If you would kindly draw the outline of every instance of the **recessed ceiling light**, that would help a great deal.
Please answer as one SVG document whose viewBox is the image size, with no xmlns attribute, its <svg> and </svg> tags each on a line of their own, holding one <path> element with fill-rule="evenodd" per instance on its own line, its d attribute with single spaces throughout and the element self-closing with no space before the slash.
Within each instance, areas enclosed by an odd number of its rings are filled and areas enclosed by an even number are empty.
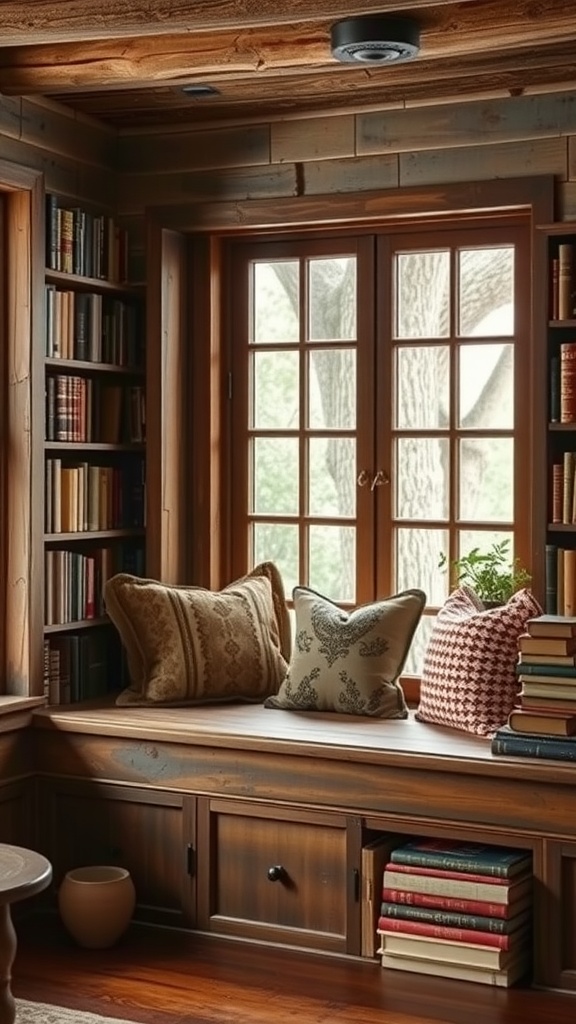
<svg viewBox="0 0 576 1024">
<path fill-rule="evenodd" d="M 200 98 L 204 98 L 212 96 L 219 95 L 219 90 L 212 86 L 207 84 L 190 84 L 182 87 L 182 92 L 189 96 Z"/>
<path fill-rule="evenodd" d="M 416 56 L 419 52 L 420 34 L 419 26 L 412 19 L 400 17 L 389 17 L 385 15 L 369 15 L 348 18 L 335 23 L 331 29 L 331 44 L 333 57 L 341 62 L 368 65 L 377 65 L 408 60 Z"/>
</svg>

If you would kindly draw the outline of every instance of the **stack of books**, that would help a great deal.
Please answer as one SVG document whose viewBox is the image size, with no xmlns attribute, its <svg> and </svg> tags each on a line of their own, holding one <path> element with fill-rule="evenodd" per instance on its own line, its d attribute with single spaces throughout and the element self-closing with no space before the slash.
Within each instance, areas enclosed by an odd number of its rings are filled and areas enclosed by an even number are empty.
<svg viewBox="0 0 576 1024">
<path fill-rule="evenodd" d="M 576 617 L 544 614 L 528 620 L 525 633 L 520 636 L 517 672 L 521 687 L 517 705 L 509 715 L 508 722 L 497 731 L 492 740 L 492 752 L 498 754 L 576 761 Z"/>
<path fill-rule="evenodd" d="M 383 873 L 383 896 L 378 923 L 382 967 L 507 987 L 529 972 L 531 961 L 532 888 L 532 855 L 524 850 L 447 840 L 416 839 L 399 846 L 392 851 Z"/>
</svg>

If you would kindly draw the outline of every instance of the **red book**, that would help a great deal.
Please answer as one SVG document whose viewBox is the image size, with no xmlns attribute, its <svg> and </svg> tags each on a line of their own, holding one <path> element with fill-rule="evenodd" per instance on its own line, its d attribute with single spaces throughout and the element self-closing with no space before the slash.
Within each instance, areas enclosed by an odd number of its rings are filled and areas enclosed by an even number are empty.
<svg viewBox="0 0 576 1024">
<path fill-rule="evenodd" d="M 565 342 L 560 345 L 560 423 L 576 423 L 576 341 Z"/>
<path fill-rule="evenodd" d="M 484 901 L 444 896 L 434 894 L 384 888 L 382 892 L 382 900 L 394 903 L 473 914 L 489 917 L 508 918 L 518 911 L 514 904 L 501 904 Z"/>
<path fill-rule="evenodd" d="M 511 880 L 509 878 L 496 876 L 487 876 L 484 874 L 468 873 L 460 871 L 435 868 L 430 868 L 419 865 L 411 865 L 390 862 L 385 868 L 395 872 L 418 875 L 427 875 L 440 878 L 458 879 L 464 881 L 478 882 L 501 885 L 510 885 Z"/>
<path fill-rule="evenodd" d="M 514 945 L 518 945 L 518 931 L 510 934 L 479 931 L 404 919 L 380 916 L 378 920 L 378 931 L 425 935 L 432 937 L 484 946 L 493 946 L 503 949 L 509 949 L 512 940 Z"/>
</svg>

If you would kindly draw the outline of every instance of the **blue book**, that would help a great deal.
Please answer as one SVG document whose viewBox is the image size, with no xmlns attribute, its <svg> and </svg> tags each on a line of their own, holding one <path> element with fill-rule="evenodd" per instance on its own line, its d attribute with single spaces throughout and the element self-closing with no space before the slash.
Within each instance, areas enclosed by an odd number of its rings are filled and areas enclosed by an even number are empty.
<svg viewBox="0 0 576 1024">
<path fill-rule="evenodd" d="M 502 726 L 497 730 L 492 739 L 491 744 L 492 753 L 496 755 L 527 757 L 566 761 L 576 761 L 576 737 L 552 737 L 529 734 L 516 733 L 507 726 Z"/>
<path fill-rule="evenodd" d="M 409 842 L 392 850 L 390 857 L 392 863 L 410 865 L 498 877 L 512 877 L 525 870 L 530 865 L 530 855 L 524 850 L 501 847 L 480 843 L 471 843 L 437 839 L 422 839 Z"/>
<path fill-rule="evenodd" d="M 576 664 L 573 660 L 571 665 L 560 665 L 544 663 L 540 664 L 529 663 L 525 663 L 521 661 L 516 664 L 516 673 L 519 675 L 535 675 L 542 676 L 571 677 L 576 680 Z"/>
</svg>

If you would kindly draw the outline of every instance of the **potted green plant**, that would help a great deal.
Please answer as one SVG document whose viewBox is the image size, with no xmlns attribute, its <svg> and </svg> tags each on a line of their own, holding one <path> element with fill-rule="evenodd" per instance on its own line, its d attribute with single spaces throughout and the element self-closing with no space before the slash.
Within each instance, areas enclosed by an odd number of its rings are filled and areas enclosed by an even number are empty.
<svg viewBox="0 0 576 1024">
<path fill-rule="evenodd" d="M 512 595 L 521 588 L 529 586 L 532 576 L 521 564 L 518 559 L 510 559 L 510 540 L 507 538 L 500 542 L 493 542 L 492 547 L 484 552 L 478 547 L 473 548 L 466 554 L 450 562 L 451 581 L 454 585 L 461 584 L 471 587 L 487 607 L 506 603 Z M 439 569 L 448 570 L 448 557 L 442 552 L 439 562 Z"/>
</svg>

